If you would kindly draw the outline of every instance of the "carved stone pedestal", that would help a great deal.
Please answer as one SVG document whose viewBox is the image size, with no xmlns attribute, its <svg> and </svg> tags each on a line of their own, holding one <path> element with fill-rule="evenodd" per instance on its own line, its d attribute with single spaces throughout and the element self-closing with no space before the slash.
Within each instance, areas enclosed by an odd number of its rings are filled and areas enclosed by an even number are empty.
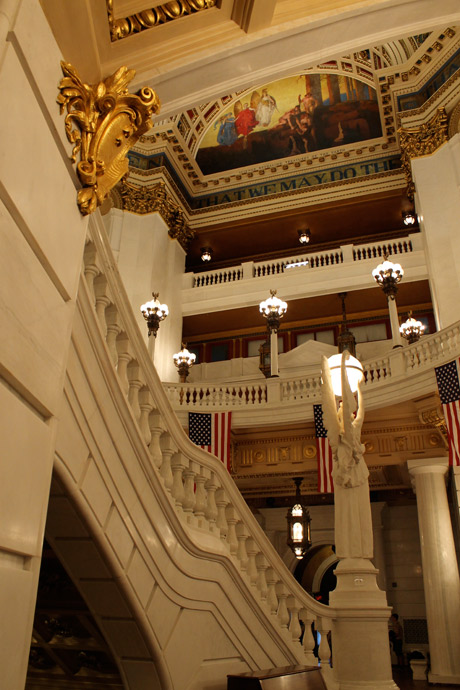
<svg viewBox="0 0 460 690">
<path fill-rule="evenodd" d="M 386 602 L 386 594 L 377 587 L 377 571 L 369 559 L 346 558 L 341 560 L 335 571 L 337 578 L 337 587 L 330 595 L 330 605 L 336 609 L 337 613 L 332 639 L 332 654 L 334 671 L 339 690 L 354 690 L 361 688 L 367 690 L 396 690 L 397 687 L 392 678 L 392 674 L 388 633 L 388 620 L 391 612 Z"/>
</svg>

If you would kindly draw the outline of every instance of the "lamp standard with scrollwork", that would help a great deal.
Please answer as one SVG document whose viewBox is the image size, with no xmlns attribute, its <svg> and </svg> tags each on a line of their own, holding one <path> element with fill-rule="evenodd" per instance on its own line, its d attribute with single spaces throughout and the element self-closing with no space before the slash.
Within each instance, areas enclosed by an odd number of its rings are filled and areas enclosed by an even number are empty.
<svg viewBox="0 0 460 690">
<path fill-rule="evenodd" d="M 401 335 L 399 328 L 399 321 L 395 297 L 398 289 L 398 286 L 404 274 L 404 272 L 400 264 L 394 263 L 388 260 L 386 255 L 384 261 L 375 268 L 372 272 L 373 278 L 382 289 L 388 300 L 388 305 L 392 335 L 393 347 L 402 347 Z"/>
<path fill-rule="evenodd" d="M 260 303 L 259 308 L 260 312 L 264 315 L 267 321 L 267 326 L 270 336 L 270 350 L 271 372 L 271 376 L 278 376 L 278 348 L 277 335 L 280 324 L 280 320 L 287 311 L 287 303 L 276 297 L 276 290 L 270 290 L 270 297 Z"/>
</svg>

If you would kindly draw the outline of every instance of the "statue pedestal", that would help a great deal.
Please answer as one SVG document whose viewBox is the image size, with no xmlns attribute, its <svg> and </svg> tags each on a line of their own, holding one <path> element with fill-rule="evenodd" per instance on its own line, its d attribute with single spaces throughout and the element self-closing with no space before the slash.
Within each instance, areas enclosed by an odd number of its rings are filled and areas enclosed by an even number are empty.
<svg viewBox="0 0 460 690">
<path fill-rule="evenodd" d="M 385 593 L 378 588 L 376 579 L 378 572 L 369 559 L 355 558 L 346 558 L 341 560 L 335 571 L 337 578 L 337 587 L 330 595 L 330 606 L 335 608 L 337 613 L 332 636 L 333 665 L 339 690 L 396 690 L 397 687 L 392 678 L 392 674 L 388 630 L 388 620 L 392 611 L 387 605 Z"/>
</svg>

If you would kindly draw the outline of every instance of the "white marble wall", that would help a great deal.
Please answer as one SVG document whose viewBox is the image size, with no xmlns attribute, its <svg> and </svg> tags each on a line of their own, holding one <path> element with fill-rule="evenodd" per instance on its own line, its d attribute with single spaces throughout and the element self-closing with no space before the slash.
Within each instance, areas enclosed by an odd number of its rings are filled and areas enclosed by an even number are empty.
<svg viewBox="0 0 460 690">
<path fill-rule="evenodd" d="M 56 102 L 58 84 L 61 77 L 60 55 L 39 4 L 33 0 L 0 2 L 0 92 L 2 96 L 0 127 L 2 142 L 0 153 L 0 271 L 2 283 L 0 302 L 0 370 L 1 377 L 0 456 L 0 604 L 2 629 L 7 630 L 0 646 L 0 687 L 10 690 L 23 687 L 28 658 L 38 576 L 54 451 L 57 418 L 61 407 L 63 383 L 86 229 L 86 223 L 76 207 L 76 179 L 68 158 L 71 148 L 65 137 L 64 122 Z"/>
<path fill-rule="evenodd" d="M 460 135 L 459 133 L 432 155 L 413 159 L 412 170 L 417 192 L 416 203 L 425 246 L 433 304 L 438 328 L 444 328 L 458 320 L 458 303 L 460 299 L 460 270 L 457 258 L 460 253 L 460 237 L 458 231 L 458 220 L 460 216 L 460 169 L 459 159 Z"/>
<path fill-rule="evenodd" d="M 104 218 L 110 236 L 111 244 L 118 261 L 118 267 L 131 305 L 142 333 L 147 343 L 147 327 L 139 308 L 144 303 L 151 299 L 152 292 L 159 293 L 159 301 L 169 306 L 169 316 L 161 323 L 154 345 L 154 362 L 160 377 L 164 381 L 178 381 L 178 375 L 171 356 L 181 349 L 182 319 L 181 282 L 185 267 L 185 253 L 177 240 L 173 240 L 168 234 L 168 227 L 159 214 L 139 215 L 124 212 L 114 208 Z"/>
</svg>

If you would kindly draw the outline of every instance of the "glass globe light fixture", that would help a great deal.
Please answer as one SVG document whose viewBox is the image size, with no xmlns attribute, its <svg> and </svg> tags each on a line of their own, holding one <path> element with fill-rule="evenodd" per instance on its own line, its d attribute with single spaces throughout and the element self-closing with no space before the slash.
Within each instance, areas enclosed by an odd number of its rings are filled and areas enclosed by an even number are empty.
<svg viewBox="0 0 460 690">
<path fill-rule="evenodd" d="M 298 560 L 302 559 L 311 545 L 311 519 L 308 509 L 303 505 L 300 490 L 300 486 L 303 480 L 302 476 L 294 479 L 296 487 L 296 493 L 293 506 L 289 508 L 287 515 L 287 528 L 288 532 L 287 543 Z"/>
<path fill-rule="evenodd" d="M 212 258 L 212 249 L 209 247 L 205 247 L 201 248 L 201 260 L 204 262 L 210 262 Z"/>
<path fill-rule="evenodd" d="M 418 341 L 423 333 L 426 327 L 423 323 L 417 320 L 412 317 L 412 312 L 409 312 L 408 318 L 400 327 L 400 332 L 402 336 L 407 340 L 408 344 L 412 344 Z"/>
<path fill-rule="evenodd" d="M 416 216 L 414 212 L 412 211 L 403 211 L 402 214 L 403 221 L 404 225 L 411 227 L 411 226 L 415 225 L 416 220 Z"/>
<path fill-rule="evenodd" d="M 270 290 L 270 297 L 260 303 L 259 310 L 267 319 L 267 325 L 270 332 L 277 332 L 279 328 L 281 318 L 283 317 L 287 310 L 287 303 L 276 297 L 276 290 Z"/>
<path fill-rule="evenodd" d="M 377 284 L 381 286 L 384 292 L 390 299 L 394 300 L 396 295 L 399 283 L 404 275 L 404 271 L 400 264 L 389 261 L 387 257 L 385 257 L 383 262 L 376 267 L 372 272 L 372 275 Z"/>
<path fill-rule="evenodd" d="M 195 363 L 196 359 L 196 355 L 188 351 L 186 344 L 182 343 L 182 347 L 181 351 L 173 355 L 174 364 L 178 369 L 180 380 L 181 383 L 185 383 L 189 373 L 190 367 Z"/>
<path fill-rule="evenodd" d="M 303 244 L 307 244 L 310 242 L 311 236 L 311 232 L 308 228 L 306 229 L 298 230 L 299 243 Z"/>
<path fill-rule="evenodd" d="M 140 309 L 147 323 L 149 336 L 153 334 L 156 337 L 160 323 L 168 316 L 169 312 L 168 306 L 165 304 L 161 304 L 158 299 L 160 293 L 152 293 L 153 300 L 148 301 L 140 307 Z"/>
<path fill-rule="evenodd" d="M 348 380 L 352 393 L 355 393 L 358 389 L 358 384 L 363 379 L 364 374 L 362 365 L 356 357 L 349 355 L 345 362 L 345 367 Z M 342 379 L 341 375 L 342 357 L 344 353 L 338 353 L 328 358 L 328 362 L 331 374 L 331 380 L 334 393 L 336 397 L 342 397 Z"/>
</svg>

